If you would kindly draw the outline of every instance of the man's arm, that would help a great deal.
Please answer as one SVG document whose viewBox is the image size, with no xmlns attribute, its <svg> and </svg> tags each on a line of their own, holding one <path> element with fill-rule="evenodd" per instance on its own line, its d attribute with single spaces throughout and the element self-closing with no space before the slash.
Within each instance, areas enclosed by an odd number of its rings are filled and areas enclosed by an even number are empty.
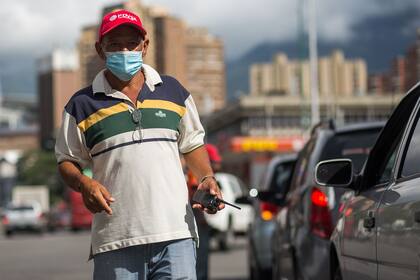
<svg viewBox="0 0 420 280">
<path fill-rule="evenodd" d="M 59 164 L 58 168 L 59 172 L 65 183 L 69 186 L 74 190 L 82 193 L 83 200 L 85 205 L 92 213 L 96 213 L 106 211 L 107 214 L 112 215 L 112 210 L 110 207 L 110 203 L 115 201 L 114 200 L 107 190 L 107 189 L 98 182 L 84 175 L 81 171 L 78 165 L 70 161 L 64 161 Z"/>
<path fill-rule="evenodd" d="M 214 174 L 212 169 L 210 163 L 207 152 L 204 146 L 200 146 L 192 151 L 184 154 L 184 156 L 187 166 L 191 169 L 193 173 L 199 181 L 198 189 L 208 190 L 212 195 L 216 195 L 219 199 L 223 199 L 220 190 L 216 181 L 213 176 Z M 193 204 L 193 208 L 204 210 L 208 213 L 215 214 L 208 211 L 208 209 L 203 209 L 201 205 L 197 204 Z M 222 202 L 219 206 L 219 210 L 222 210 L 224 208 L 224 204 Z"/>
</svg>

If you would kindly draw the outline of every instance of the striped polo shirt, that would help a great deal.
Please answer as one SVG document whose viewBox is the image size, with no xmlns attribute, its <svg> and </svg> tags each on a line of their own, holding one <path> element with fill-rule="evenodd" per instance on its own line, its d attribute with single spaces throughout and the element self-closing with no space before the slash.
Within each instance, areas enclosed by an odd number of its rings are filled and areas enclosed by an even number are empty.
<svg viewBox="0 0 420 280">
<path fill-rule="evenodd" d="M 159 75 L 151 66 L 143 65 L 142 70 L 145 76 L 145 83 L 138 97 L 137 104 L 133 104 L 127 96 L 111 87 L 105 77 L 104 70 L 99 73 L 90 86 L 79 91 L 73 96 L 65 107 L 62 126 L 58 135 L 55 149 L 58 163 L 67 160 L 77 163 L 82 168 L 92 167 L 93 178 L 107 188 L 116 201 L 110 205 L 114 214 L 110 216 L 103 212 L 95 214 L 92 227 L 92 255 L 103 252 L 135 245 L 152 243 L 191 237 L 198 238 L 194 217 L 188 198 L 188 192 L 178 152 L 187 153 L 203 145 L 204 131 L 191 95 L 177 80 L 169 76 Z"/>
</svg>

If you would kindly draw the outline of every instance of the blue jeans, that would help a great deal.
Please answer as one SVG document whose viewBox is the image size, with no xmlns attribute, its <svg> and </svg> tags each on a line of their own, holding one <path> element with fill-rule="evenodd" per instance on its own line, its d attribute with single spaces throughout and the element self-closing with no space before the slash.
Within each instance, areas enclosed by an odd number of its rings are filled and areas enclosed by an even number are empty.
<svg viewBox="0 0 420 280">
<path fill-rule="evenodd" d="M 163 242 L 134 246 L 98 254 L 94 256 L 94 271 L 93 280 L 140 280 L 175 279 L 196 280 L 196 247 L 193 239 L 182 239 Z"/>
</svg>

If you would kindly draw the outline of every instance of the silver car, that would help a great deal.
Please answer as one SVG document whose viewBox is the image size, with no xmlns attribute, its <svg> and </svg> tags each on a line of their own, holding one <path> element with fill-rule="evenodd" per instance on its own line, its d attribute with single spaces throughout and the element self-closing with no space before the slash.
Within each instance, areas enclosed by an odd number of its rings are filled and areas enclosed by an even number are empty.
<svg viewBox="0 0 420 280">
<path fill-rule="evenodd" d="M 419 279 L 420 265 L 420 124 L 420 84 L 416 85 L 402 100 L 386 124 L 371 152 L 363 169 L 359 174 L 354 174 L 352 161 L 348 159 L 336 159 L 322 162 L 318 164 L 315 172 L 317 182 L 322 185 L 349 190 L 341 201 L 341 215 L 332 236 L 330 273 L 331 279 L 378 279 L 383 280 L 400 279 Z"/>
<path fill-rule="evenodd" d="M 14 205 L 9 205 L 3 213 L 2 218 L 2 222 L 4 231 L 7 237 L 11 235 L 17 231 L 23 231 L 30 230 L 35 231 L 41 233 L 46 229 L 46 219 L 42 211 L 40 204 L 34 201 L 29 203 Z"/>
<path fill-rule="evenodd" d="M 248 260 L 250 277 L 252 280 L 259 279 L 270 279 L 272 272 L 271 240 L 274 230 L 274 219 L 277 213 L 280 209 L 279 205 L 288 190 L 296 158 L 295 154 L 283 155 L 274 157 L 269 164 L 261 185 L 258 190 L 258 197 L 251 201 L 254 211 L 254 215 L 251 221 L 248 231 Z"/>
</svg>

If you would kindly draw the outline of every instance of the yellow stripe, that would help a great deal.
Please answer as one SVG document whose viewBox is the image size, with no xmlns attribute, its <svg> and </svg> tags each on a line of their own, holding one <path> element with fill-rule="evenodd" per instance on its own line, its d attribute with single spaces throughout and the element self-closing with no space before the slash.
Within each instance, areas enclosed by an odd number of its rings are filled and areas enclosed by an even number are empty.
<svg viewBox="0 0 420 280">
<path fill-rule="evenodd" d="M 140 108 L 152 108 L 169 110 L 174 112 L 178 114 L 181 118 L 185 114 L 186 108 L 175 103 L 170 101 L 160 100 L 146 100 L 142 102 L 142 103 L 138 101 L 137 103 L 137 107 Z"/>
<path fill-rule="evenodd" d="M 96 112 L 92 114 L 87 118 L 78 124 L 78 127 L 84 132 L 90 127 L 105 118 L 114 114 L 122 112 L 128 110 L 128 108 L 126 104 L 122 102 L 107 108 L 101 109 Z"/>
</svg>

